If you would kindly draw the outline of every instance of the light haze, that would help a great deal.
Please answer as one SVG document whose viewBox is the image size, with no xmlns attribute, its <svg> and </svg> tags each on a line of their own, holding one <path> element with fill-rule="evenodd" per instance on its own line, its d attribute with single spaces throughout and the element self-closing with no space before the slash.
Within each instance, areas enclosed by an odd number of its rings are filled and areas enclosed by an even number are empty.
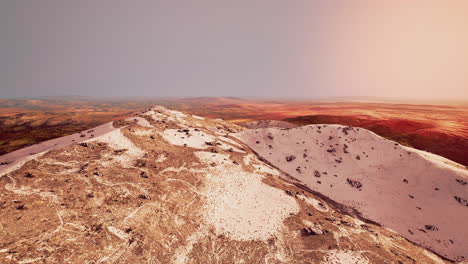
<svg viewBox="0 0 468 264">
<path fill-rule="evenodd" d="M 179 0 L 134 0 L 130 1 L 92 0 L 0 0 L 0 98 L 17 97 L 77 95 L 88 96 L 144 96 L 148 97 L 177 96 L 250 96 L 288 98 L 313 98 L 358 96 L 441 100 L 452 99 L 468 99 L 468 1 L 392 0 L 385 1 L 283 0 L 241 0 L 237 1 L 215 0 L 183 1 Z"/>
</svg>

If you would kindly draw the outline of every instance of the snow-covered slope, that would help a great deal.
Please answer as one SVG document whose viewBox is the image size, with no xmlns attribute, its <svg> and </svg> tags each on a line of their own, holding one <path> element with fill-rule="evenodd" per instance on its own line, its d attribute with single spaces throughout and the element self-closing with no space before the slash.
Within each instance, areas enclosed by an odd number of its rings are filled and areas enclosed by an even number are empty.
<svg viewBox="0 0 468 264">
<path fill-rule="evenodd" d="M 449 263 L 427 250 L 415 245 L 392 231 L 343 213 L 340 205 L 281 178 L 282 172 L 265 163 L 245 144 L 230 136 L 245 129 L 228 122 L 199 117 L 159 107 L 154 107 L 129 118 L 85 133 L 90 135 L 63 138 L 10 154 L 0 160 L 8 158 L 12 163 L 0 165 L 0 263 L 204 263 L 285 263 L 360 263 Z M 33 148 L 39 155 L 29 155 Z"/>
<path fill-rule="evenodd" d="M 308 187 L 340 203 L 351 206 L 361 213 L 364 217 L 396 231 L 406 238 L 452 260 L 468 259 L 468 172 L 463 166 L 436 155 L 413 149 L 385 139 L 365 129 L 348 127 L 337 125 L 310 125 L 291 129 L 282 129 L 272 128 L 248 130 L 235 135 L 239 139 L 248 145 L 262 157 L 272 164 L 300 181 Z"/>
</svg>

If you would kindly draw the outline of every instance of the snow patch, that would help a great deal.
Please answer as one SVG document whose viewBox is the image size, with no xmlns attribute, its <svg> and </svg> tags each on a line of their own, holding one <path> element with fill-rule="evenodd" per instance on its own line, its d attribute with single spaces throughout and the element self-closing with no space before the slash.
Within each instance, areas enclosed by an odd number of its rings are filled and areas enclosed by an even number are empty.
<svg viewBox="0 0 468 264">
<path fill-rule="evenodd" d="M 136 121 L 138 125 L 145 127 L 152 128 L 153 126 L 145 119 L 141 117 L 131 117 L 124 120 L 129 121 Z"/>
<path fill-rule="evenodd" d="M 201 120 L 205 120 L 205 118 L 199 116 L 193 115 L 191 116 L 195 119 Z"/>
<path fill-rule="evenodd" d="M 135 130 L 133 133 L 138 136 L 149 136 L 155 133 L 154 132 L 153 130 L 145 130 L 137 129 L 139 130 Z"/>
<path fill-rule="evenodd" d="M 87 142 L 99 142 L 106 143 L 112 148 L 116 150 L 125 149 L 127 150 L 120 155 L 116 155 L 114 159 L 122 164 L 128 164 L 134 159 L 141 157 L 144 153 L 143 151 L 133 144 L 133 142 L 122 134 L 121 129 L 116 130 L 112 131 L 103 135 L 86 141 Z"/>
<path fill-rule="evenodd" d="M 215 163 L 206 176 L 206 188 L 204 192 L 206 196 L 206 201 L 205 208 L 206 212 L 204 218 L 207 223 L 213 226 L 217 234 L 224 234 L 232 239 L 244 241 L 253 240 L 260 240 L 264 241 L 273 236 L 277 235 L 283 227 L 283 221 L 292 214 L 297 213 L 299 209 L 297 202 L 291 197 L 287 195 L 282 191 L 272 187 L 262 182 L 263 175 L 245 172 L 239 165 L 232 165 L 228 156 L 223 154 L 211 153 L 201 151 L 194 154 L 203 162 L 209 164 Z"/>
<path fill-rule="evenodd" d="M 193 148 L 201 149 L 205 149 L 209 146 L 204 142 L 210 142 L 214 141 L 214 137 L 201 131 L 190 130 L 190 136 L 184 133 L 180 133 L 178 129 L 166 129 L 164 132 L 160 133 L 163 138 L 170 143 L 174 145 L 181 146 L 185 146 Z"/>
<path fill-rule="evenodd" d="M 159 154 L 156 160 L 157 163 L 165 162 L 163 161 L 167 160 L 167 156 L 163 154 Z"/>
</svg>

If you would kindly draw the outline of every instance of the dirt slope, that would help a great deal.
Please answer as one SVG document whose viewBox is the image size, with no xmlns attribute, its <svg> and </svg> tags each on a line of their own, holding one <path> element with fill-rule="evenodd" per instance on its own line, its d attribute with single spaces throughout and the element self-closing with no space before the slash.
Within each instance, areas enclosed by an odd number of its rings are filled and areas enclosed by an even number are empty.
<svg viewBox="0 0 468 264">
<path fill-rule="evenodd" d="M 235 135 L 262 157 L 275 166 L 297 179 L 308 187 L 340 203 L 353 207 L 364 217 L 381 224 L 396 231 L 406 238 L 452 260 L 461 261 L 468 258 L 468 229 L 465 222 L 468 217 L 468 172 L 463 166 L 439 156 L 407 147 L 381 137 L 368 130 L 337 125 L 311 125 L 290 129 L 279 129 L 273 128 L 249 130 Z"/>
<path fill-rule="evenodd" d="M 283 121 L 273 120 L 259 120 L 255 121 L 251 121 L 237 124 L 243 127 L 251 129 L 262 128 L 290 128 L 297 127 L 297 125 Z"/>
<path fill-rule="evenodd" d="M 52 145 L 33 156 L 13 153 L 15 168 L 5 164 L 0 166 L 0 263 L 324 263 L 449 263 L 429 251 L 414 245 L 391 230 L 343 214 L 345 207 L 332 201 L 309 192 L 306 187 L 284 180 L 282 173 L 258 159 L 249 147 L 228 135 L 242 131 L 241 127 L 219 120 L 211 120 L 158 107 L 154 107 L 131 118 L 117 122 L 107 132 L 77 143 Z"/>
</svg>

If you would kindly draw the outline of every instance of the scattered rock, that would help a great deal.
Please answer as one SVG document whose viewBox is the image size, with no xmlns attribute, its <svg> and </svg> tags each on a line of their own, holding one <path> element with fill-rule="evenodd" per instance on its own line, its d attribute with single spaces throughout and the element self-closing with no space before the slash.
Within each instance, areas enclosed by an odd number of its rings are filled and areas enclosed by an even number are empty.
<svg viewBox="0 0 468 264">
<path fill-rule="evenodd" d="M 340 220 L 340 223 L 345 226 L 352 227 L 354 227 L 354 225 L 344 220 Z"/>
<path fill-rule="evenodd" d="M 345 154 L 349 153 L 348 148 L 349 147 L 345 144 L 344 143 L 343 151 Z"/>
<path fill-rule="evenodd" d="M 454 196 L 455 200 L 456 200 L 461 204 L 465 206 L 468 206 L 468 202 L 467 200 L 457 196 Z"/>
<path fill-rule="evenodd" d="M 438 228 L 436 226 L 430 225 L 425 225 L 425 228 L 430 231 L 438 231 Z"/>
<path fill-rule="evenodd" d="M 129 150 L 127 149 L 119 149 L 117 150 L 116 151 L 115 149 L 114 154 L 118 155 L 123 153 Z"/>
<path fill-rule="evenodd" d="M 353 187 L 358 189 L 362 187 L 362 184 L 358 181 L 352 180 L 348 178 L 347 181 L 347 183 Z"/>
<path fill-rule="evenodd" d="M 79 173 L 84 173 L 85 172 L 89 165 L 89 163 L 87 163 L 83 165 L 80 167 Z"/>
<path fill-rule="evenodd" d="M 350 127 L 344 127 L 343 129 L 342 127 L 342 132 L 346 135 L 348 135 L 348 131 L 353 129 Z"/>
<path fill-rule="evenodd" d="M 456 179 L 456 181 L 462 185 L 464 185 L 468 184 L 468 182 L 462 179 Z"/>
<path fill-rule="evenodd" d="M 296 157 L 292 155 L 288 156 L 286 156 L 286 161 L 289 162 L 294 161 L 292 160 L 296 159 Z"/>
<path fill-rule="evenodd" d="M 90 229 L 95 232 L 98 232 L 102 230 L 103 229 L 103 225 L 102 223 L 100 224 L 95 224 L 91 225 L 91 228 Z"/>
<path fill-rule="evenodd" d="M 323 233 L 325 232 L 321 229 L 317 227 L 306 227 L 301 230 L 301 234 L 304 236 L 321 235 L 325 234 Z"/>
<path fill-rule="evenodd" d="M 24 177 L 27 178 L 32 178 L 35 176 L 30 172 L 28 172 L 24 174 Z"/>
<path fill-rule="evenodd" d="M 321 175 L 319 171 L 315 170 L 314 171 L 314 176 L 317 177 L 321 177 Z"/>
<path fill-rule="evenodd" d="M 135 166 L 138 167 L 142 167 L 146 166 L 146 161 L 141 159 L 137 159 L 139 160 L 136 160 Z"/>
<path fill-rule="evenodd" d="M 140 176 L 143 178 L 149 178 L 148 174 L 144 171 L 141 171 Z"/>
<path fill-rule="evenodd" d="M 15 207 L 17 210 L 25 210 L 26 209 L 25 204 L 22 204 Z"/>
</svg>

